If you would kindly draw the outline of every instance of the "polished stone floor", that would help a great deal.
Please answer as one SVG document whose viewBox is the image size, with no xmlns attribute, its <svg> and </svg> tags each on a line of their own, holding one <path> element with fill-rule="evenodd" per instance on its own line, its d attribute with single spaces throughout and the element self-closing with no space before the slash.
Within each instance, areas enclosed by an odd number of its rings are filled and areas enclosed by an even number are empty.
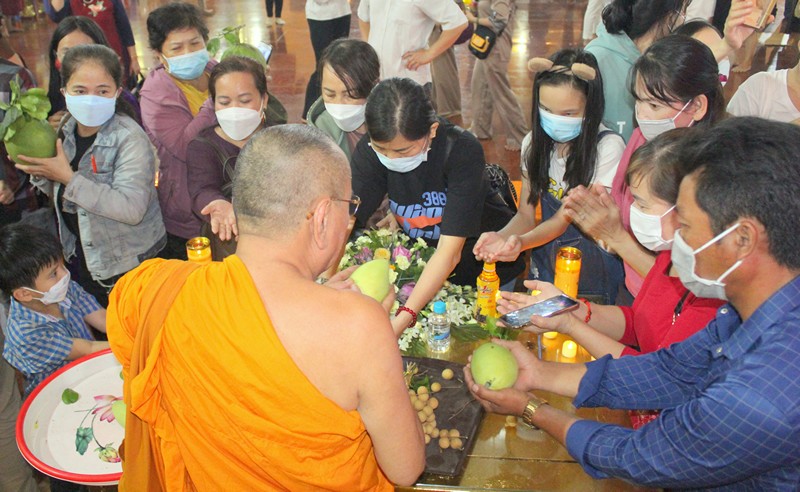
<svg viewBox="0 0 800 492">
<path fill-rule="evenodd" d="M 305 0 L 285 0 L 283 17 L 286 22 L 284 26 L 266 26 L 266 13 L 263 0 L 207 0 L 207 6 L 216 9 L 215 14 L 207 18 L 212 37 L 225 27 L 243 25 L 243 40 L 253 43 L 263 40 L 275 46 L 271 64 L 271 78 L 270 89 L 288 109 L 291 122 L 300 122 L 306 83 L 314 67 L 314 58 L 304 13 Z M 582 18 L 586 0 L 516 0 L 518 9 L 514 22 L 514 44 L 509 70 L 511 84 L 528 119 L 531 108 L 531 79 L 525 67 L 528 59 L 534 56 L 546 56 L 563 47 L 575 47 L 581 44 Z M 24 32 L 12 34 L 11 41 L 34 71 L 41 86 L 47 87 L 47 70 L 46 53 L 54 24 L 42 15 L 37 19 L 24 20 Z M 127 0 L 141 65 L 148 68 L 154 66 L 154 57 L 147 46 L 145 21 L 149 11 L 167 2 L 156 0 Z M 470 121 L 470 81 L 474 59 L 464 45 L 456 47 L 461 81 L 463 112 L 461 124 L 467 127 Z M 518 174 L 519 154 L 504 150 L 505 136 L 498 131 L 492 140 L 483 142 L 488 162 L 500 162 L 515 178 Z M 781 68 L 793 65 L 797 59 L 797 50 L 793 47 L 780 50 L 759 48 L 752 71 L 762 70 L 769 66 Z M 728 97 L 749 74 L 734 74 L 726 89 Z M 359 36 L 357 18 L 353 15 L 351 36 Z M 360 0 L 351 0 L 354 13 Z"/>
</svg>

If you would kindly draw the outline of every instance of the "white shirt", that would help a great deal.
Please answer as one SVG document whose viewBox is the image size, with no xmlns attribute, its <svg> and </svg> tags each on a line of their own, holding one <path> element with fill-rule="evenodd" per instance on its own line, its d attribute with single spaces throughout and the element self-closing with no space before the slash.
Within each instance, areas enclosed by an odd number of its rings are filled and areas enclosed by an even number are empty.
<svg viewBox="0 0 800 492">
<path fill-rule="evenodd" d="M 738 89 L 728 104 L 727 111 L 735 116 L 754 116 L 781 122 L 791 122 L 800 118 L 800 108 L 796 107 L 789 96 L 787 78 L 789 69 L 770 72 L 759 72 L 748 78 Z"/>
<path fill-rule="evenodd" d="M 305 10 L 306 18 L 311 20 L 322 21 L 336 19 L 351 14 L 350 6 L 347 0 L 306 0 Z"/>
<path fill-rule="evenodd" d="M 428 39 L 435 25 L 440 24 L 443 30 L 454 29 L 467 23 L 467 18 L 453 0 L 361 0 L 358 10 L 359 19 L 370 24 L 368 43 L 377 51 L 381 66 L 381 79 L 396 77 L 408 77 L 423 85 L 432 81 L 429 64 L 421 67 L 415 72 L 406 68 L 406 64 L 402 57 L 406 52 L 428 48 Z"/>
<path fill-rule="evenodd" d="M 693 0 L 686 10 L 686 20 L 688 21 L 700 18 L 702 19 L 709 20 L 713 17 L 716 4 L 716 0 Z"/>
<path fill-rule="evenodd" d="M 610 190 L 620 161 L 625 148 L 625 142 L 619 134 L 614 133 L 601 136 L 597 146 L 597 166 L 591 184 L 600 184 Z M 548 189 L 551 195 L 561 200 L 568 189 L 568 185 L 564 178 L 566 171 L 566 157 L 558 157 L 556 152 L 552 152 L 549 168 L 550 183 Z M 527 164 L 525 157 L 531 144 L 532 132 L 527 134 L 521 145 L 521 165 L 523 177 L 527 177 Z M 600 133 L 609 129 L 601 125 Z"/>
</svg>

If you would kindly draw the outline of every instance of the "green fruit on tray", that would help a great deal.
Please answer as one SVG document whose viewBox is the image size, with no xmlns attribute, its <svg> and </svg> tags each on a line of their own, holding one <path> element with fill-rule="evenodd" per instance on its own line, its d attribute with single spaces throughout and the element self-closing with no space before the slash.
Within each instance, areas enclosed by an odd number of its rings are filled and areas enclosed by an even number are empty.
<svg viewBox="0 0 800 492">
<path fill-rule="evenodd" d="M 363 264 L 356 269 L 350 277 L 363 293 L 381 303 L 389 292 L 390 287 L 389 274 L 390 274 L 389 261 L 385 259 L 376 259 Z"/>
<path fill-rule="evenodd" d="M 470 365 L 472 377 L 477 383 L 493 390 L 499 390 L 511 387 L 516 381 L 518 374 L 518 365 L 514 356 L 511 351 L 501 346 L 494 343 L 486 343 L 477 348 L 473 353 Z"/>
<path fill-rule="evenodd" d="M 49 123 L 32 119 L 27 121 L 18 128 L 11 139 L 5 141 L 6 149 L 12 160 L 17 163 L 28 164 L 20 160 L 16 157 L 20 154 L 30 157 L 47 158 L 56 156 L 56 145 L 57 135 Z"/>
</svg>

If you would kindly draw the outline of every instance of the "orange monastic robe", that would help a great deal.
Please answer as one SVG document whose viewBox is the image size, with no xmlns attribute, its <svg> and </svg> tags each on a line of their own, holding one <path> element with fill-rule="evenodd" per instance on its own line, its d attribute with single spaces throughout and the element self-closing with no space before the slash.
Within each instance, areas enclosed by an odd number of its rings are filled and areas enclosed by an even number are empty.
<svg viewBox="0 0 800 492">
<path fill-rule="evenodd" d="M 150 260 L 120 279 L 110 297 L 107 322 L 109 339 L 113 352 L 122 364 L 125 382 L 124 398 L 128 406 L 121 491 L 231 491 L 328 489 L 333 490 L 392 490 L 392 486 L 377 465 L 371 440 L 357 411 L 345 411 L 318 391 L 297 367 L 278 339 L 250 276 L 243 263 L 235 256 L 198 268 L 180 261 Z M 164 305 L 170 289 L 176 290 L 188 273 L 188 278 L 171 306 Z M 162 326 L 159 321 L 168 312 Z"/>
</svg>

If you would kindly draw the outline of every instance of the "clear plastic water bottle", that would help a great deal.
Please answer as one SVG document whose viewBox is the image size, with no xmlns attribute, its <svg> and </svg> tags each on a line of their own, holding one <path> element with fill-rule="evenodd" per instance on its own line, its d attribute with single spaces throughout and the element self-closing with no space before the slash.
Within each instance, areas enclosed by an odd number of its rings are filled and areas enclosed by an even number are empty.
<svg viewBox="0 0 800 492">
<path fill-rule="evenodd" d="M 438 301 L 434 303 L 433 312 L 428 318 L 427 331 L 428 347 L 431 352 L 439 353 L 448 351 L 450 347 L 450 324 L 446 314 L 446 303 L 442 301 Z"/>
</svg>

